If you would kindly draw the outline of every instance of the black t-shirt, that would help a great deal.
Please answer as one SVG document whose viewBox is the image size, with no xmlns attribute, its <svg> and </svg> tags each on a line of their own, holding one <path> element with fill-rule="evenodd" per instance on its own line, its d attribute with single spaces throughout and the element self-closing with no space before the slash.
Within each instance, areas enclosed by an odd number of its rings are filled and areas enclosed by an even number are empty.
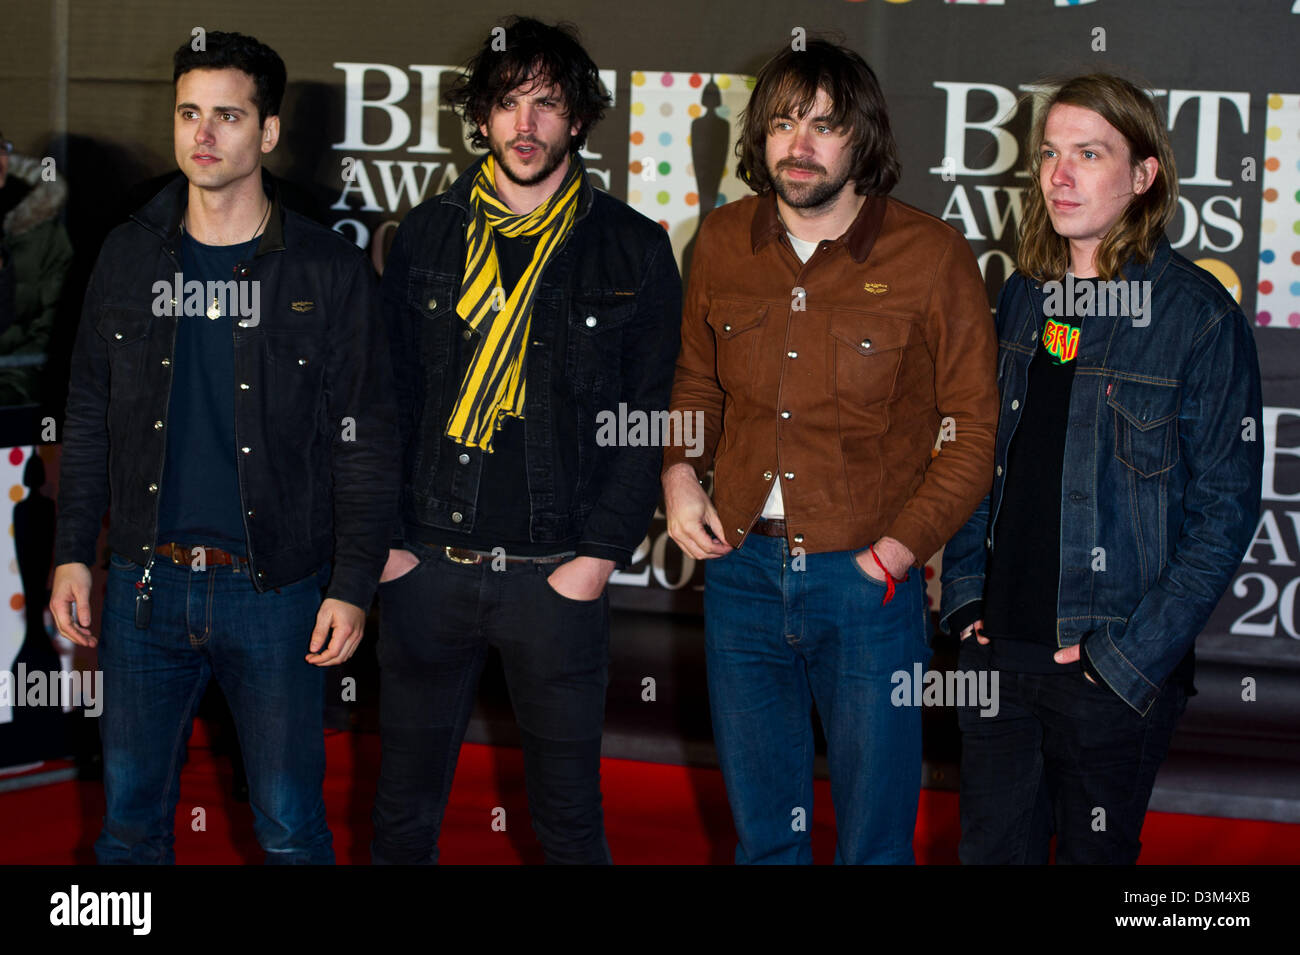
<svg viewBox="0 0 1300 955">
<path fill-rule="evenodd" d="M 1056 629 L 1058 598 L 1062 472 L 1069 405 L 1080 333 L 1079 319 L 1046 317 L 1029 370 L 1027 388 L 1016 429 L 1008 451 L 1004 488 L 986 578 L 984 610 L 985 633 L 993 640 L 994 666 L 1021 672 L 1058 672 L 1067 668 L 1051 659 L 1058 647 Z"/>
<path fill-rule="evenodd" d="M 234 341 L 235 302 L 226 300 L 214 308 L 206 282 L 230 282 L 239 263 L 251 260 L 259 239 L 231 246 L 204 246 L 185 232 L 180 246 L 184 280 L 203 282 L 205 291 L 201 315 L 189 314 L 184 297 L 176 301 L 180 308 L 172 368 L 172 384 L 165 427 L 165 460 L 160 492 L 157 543 L 215 546 L 244 557 L 247 553 L 236 459 Z"/>
<path fill-rule="evenodd" d="M 493 438 L 491 453 L 459 445 L 444 434 L 443 454 L 458 463 L 462 455 L 467 456 L 471 465 L 476 455 L 482 458 L 474 527 L 468 534 L 433 528 L 420 528 L 420 540 L 437 547 L 450 546 L 486 551 L 500 546 L 511 556 L 543 556 L 574 549 L 576 541 L 537 544 L 530 540 L 530 501 L 526 465 L 526 420 L 507 416 Z M 498 233 L 493 236 L 499 266 L 501 285 L 508 296 L 531 261 L 536 246 L 536 236 L 508 238 Z M 456 335 L 454 390 L 457 394 L 473 354 L 460 335 Z M 563 426 L 567 416 L 557 412 L 556 419 Z M 526 388 L 534 388 L 525 367 Z M 551 396 L 553 406 L 560 396 Z"/>
<path fill-rule="evenodd" d="M 992 640 L 990 666 L 1010 672 L 1059 673 L 1081 665 L 1055 663 L 1061 532 L 1060 521 L 1064 451 L 1071 390 L 1083 318 L 1044 316 L 1038 347 L 1029 369 L 1027 388 L 1017 428 L 1008 451 L 1005 481 L 993 549 L 987 566 L 983 609 L 985 634 Z M 1193 695 L 1194 653 L 1190 649 L 1170 677 Z"/>
</svg>

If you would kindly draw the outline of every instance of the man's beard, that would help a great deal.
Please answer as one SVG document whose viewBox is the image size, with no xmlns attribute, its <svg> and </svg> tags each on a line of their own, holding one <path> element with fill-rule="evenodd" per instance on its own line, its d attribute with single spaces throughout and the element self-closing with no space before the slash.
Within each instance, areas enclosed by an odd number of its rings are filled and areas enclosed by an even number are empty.
<svg viewBox="0 0 1300 955">
<path fill-rule="evenodd" d="M 849 176 L 848 170 L 837 180 L 826 178 L 798 183 L 794 183 L 780 178 L 779 174 L 783 165 L 787 168 L 794 168 L 817 172 L 824 171 L 817 167 L 796 165 L 783 161 L 773 170 L 769 170 L 769 177 L 774 189 L 782 200 L 791 208 L 808 209 L 824 205 L 834 199 L 848 182 Z"/>
<path fill-rule="evenodd" d="M 550 176 L 564 161 L 569 151 L 570 139 L 549 146 L 537 140 L 531 139 L 517 139 L 505 144 L 500 144 L 494 141 L 489 144 L 497 169 L 504 173 L 507 178 L 516 185 L 525 187 L 534 185 Z M 536 171 L 522 177 L 516 174 L 507 163 L 507 154 L 511 153 L 514 146 L 521 142 L 527 143 L 542 149 L 545 155 L 544 161 Z"/>
</svg>

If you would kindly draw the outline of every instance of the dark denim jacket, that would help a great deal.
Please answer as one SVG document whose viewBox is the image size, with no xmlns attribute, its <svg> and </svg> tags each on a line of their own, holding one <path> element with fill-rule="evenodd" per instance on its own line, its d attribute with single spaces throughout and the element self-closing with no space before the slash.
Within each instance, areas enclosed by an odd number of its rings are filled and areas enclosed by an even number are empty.
<svg viewBox="0 0 1300 955">
<path fill-rule="evenodd" d="M 1148 325 L 1135 325 L 1132 317 L 1084 318 L 1069 408 L 1061 493 L 1057 642 L 1062 648 L 1080 643 L 1094 671 L 1136 711 L 1145 714 L 1166 678 L 1189 649 L 1239 567 L 1258 520 L 1263 459 L 1260 376 L 1252 331 L 1239 307 L 1216 280 L 1175 252 L 1163 238 L 1149 266 L 1126 265 L 1122 278 L 1152 282 Z M 1004 470 L 1043 320 L 1044 292 L 1040 284 L 1017 272 L 1002 289 L 997 312 L 1001 406 L 992 492 L 944 550 L 940 625 L 961 607 L 983 597 L 987 550 L 997 546 L 997 518 L 1005 482 Z"/>
<path fill-rule="evenodd" d="M 680 338 L 681 283 L 665 229 L 583 180 L 577 216 L 569 237 L 545 268 L 534 301 L 527 354 L 525 436 L 531 541 L 539 543 L 576 541 L 576 553 L 627 563 L 646 532 L 658 500 L 661 446 L 599 446 L 597 416 L 601 411 L 666 410 Z M 454 335 L 475 334 L 456 313 L 465 258 L 465 233 L 471 214 L 469 193 L 480 164 L 475 163 L 445 192 L 413 209 L 400 226 L 385 267 L 382 285 L 398 401 L 398 425 L 404 450 L 401 525 L 394 533 L 393 547 L 422 526 L 466 533 L 474 527 L 483 454 L 465 455 L 444 434 L 460 381 L 452 358 Z"/>
<path fill-rule="evenodd" d="M 391 467 L 397 448 L 376 277 L 364 254 L 342 236 L 281 207 L 269 176 L 263 180 L 274 204 L 245 280 L 261 282 L 258 324 L 234 329 L 236 456 L 252 580 L 259 591 L 294 582 L 333 562 L 327 596 L 368 607 L 387 555 L 387 528 L 397 485 Z M 73 355 L 63 439 L 55 561 L 93 564 L 103 513 L 111 503 L 110 547 L 142 566 L 152 559 L 157 523 L 177 321 L 202 319 L 155 315 L 155 283 L 180 273 L 179 226 L 187 199 L 187 181 L 180 176 L 106 239 L 91 277 Z"/>
</svg>

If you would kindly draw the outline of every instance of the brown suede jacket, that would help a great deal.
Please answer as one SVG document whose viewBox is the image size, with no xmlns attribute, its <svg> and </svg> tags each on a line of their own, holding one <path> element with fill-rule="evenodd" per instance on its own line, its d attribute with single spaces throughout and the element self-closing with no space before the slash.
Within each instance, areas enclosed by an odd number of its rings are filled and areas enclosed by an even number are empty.
<svg viewBox="0 0 1300 955">
<path fill-rule="evenodd" d="M 715 465 L 714 499 L 730 545 L 739 547 L 780 474 L 789 544 L 810 553 L 864 548 L 886 535 L 903 542 L 921 565 L 960 528 L 991 487 L 998 406 L 995 326 L 974 254 L 956 229 L 891 197 L 868 197 L 851 227 L 838 240 L 822 242 L 806 263 L 800 263 L 778 216 L 774 193 L 726 204 L 708 215 L 697 241 L 684 308 L 682 342 L 671 400 L 672 412 L 704 412 L 703 454 L 689 458 L 683 445 L 666 448 L 665 467 L 689 462 L 701 478 Z"/>
</svg>

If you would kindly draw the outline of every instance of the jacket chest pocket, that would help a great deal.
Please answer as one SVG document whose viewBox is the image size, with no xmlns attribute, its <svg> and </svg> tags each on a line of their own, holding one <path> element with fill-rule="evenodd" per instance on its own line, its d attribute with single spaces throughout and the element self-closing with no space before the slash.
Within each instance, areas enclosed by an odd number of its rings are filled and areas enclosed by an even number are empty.
<svg viewBox="0 0 1300 955">
<path fill-rule="evenodd" d="M 625 338 L 636 312 L 636 304 L 632 295 L 592 298 L 575 298 L 570 305 L 568 317 L 565 374 L 576 392 L 591 394 L 617 393 L 622 381 L 621 365 Z"/>
<path fill-rule="evenodd" d="M 828 390 L 840 400 L 860 406 L 870 406 L 887 400 L 893 393 L 904 353 L 911 334 L 911 323 L 906 320 L 880 315 L 837 313 L 830 317 L 826 372 Z"/>
<path fill-rule="evenodd" d="M 149 337 L 153 316 L 145 310 L 121 307 L 108 307 L 103 309 L 95 326 L 96 332 L 105 341 L 112 380 L 120 383 L 137 376 L 143 372 L 148 351 Z"/>
<path fill-rule="evenodd" d="M 1115 432 L 1114 457 L 1142 478 L 1149 478 L 1170 470 L 1179 461 L 1178 414 L 1180 406 L 1180 388 L 1176 385 L 1164 385 L 1127 381 L 1111 381 L 1107 402 L 1112 411 Z"/>
<path fill-rule="evenodd" d="M 770 305 L 758 302 L 740 302 L 718 301 L 711 305 L 707 320 L 714 334 L 717 375 L 720 383 L 729 394 L 742 393 L 753 389 L 758 341 L 761 336 L 761 330 L 768 317 Z"/>
<path fill-rule="evenodd" d="M 336 427 L 341 430 L 346 427 L 346 422 L 325 422 L 323 415 L 325 349 L 323 341 L 324 325 L 303 323 L 300 316 L 301 328 L 288 328 L 277 322 L 273 330 L 263 325 L 262 339 L 267 359 L 269 397 L 275 409 L 272 418 L 275 433 L 297 439 L 292 443 L 301 444 L 304 438 L 319 429 Z M 242 390 L 257 383 L 241 382 L 235 386 Z"/>
<path fill-rule="evenodd" d="M 408 297 L 409 315 L 412 325 L 412 338 L 419 350 L 418 357 L 423 370 L 426 395 L 435 403 L 441 398 L 443 386 L 453 354 L 453 335 L 462 335 L 467 354 L 471 354 L 481 336 L 470 328 L 469 324 L 460 319 L 455 309 L 455 297 L 451 284 L 423 281 L 412 283 Z"/>
</svg>

